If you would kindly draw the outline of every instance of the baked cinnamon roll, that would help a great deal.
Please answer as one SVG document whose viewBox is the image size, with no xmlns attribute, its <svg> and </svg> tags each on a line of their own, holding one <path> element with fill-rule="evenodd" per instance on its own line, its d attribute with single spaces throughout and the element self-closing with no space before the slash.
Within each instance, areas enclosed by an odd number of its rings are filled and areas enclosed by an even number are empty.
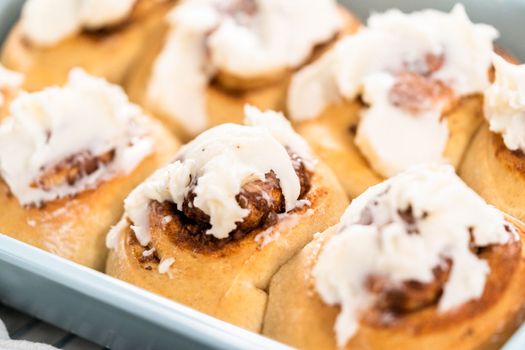
<svg viewBox="0 0 525 350">
<path fill-rule="evenodd" d="M 370 16 L 366 28 L 341 40 L 319 60 L 299 71 L 293 78 L 288 93 L 288 112 L 299 133 L 305 137 L 319 157 L 332 167 L 350 196 L 355 197 L 367 188 L 416 164 L 431 162 L 448 162 L 457 167 L 472 136 L 482 120 L 482 92 L 489 84 L 488 72 L 491 65 L 492 43 L 498 32 L 490 26 L 471 23 L 462 6 L 457 4 L 450 13 L 428 10 L 406 14 L 393 10 Z"/>
<path fill-rule="evenodd" d="M 262 0 L 185 0 L 175 7 L 166 18 L 165 39 L 156 43 L 157 47 L 146 54 L 126 86 L 131 98 L 154 112 L 181 137 L 190 138 L 209 127 L 228 122 L 242 123 L 244 105 L 248 103 L 266 109 L 282 109 L 287 86 L 291 72 L 313 59 L 333 42 L 338 35 L 347 32 L 354 32 L 359 22 L 333 0 L 292 0 L 284 1 Z"/>
<path fill-rule="evenodd" d="M 265 335 L 301 349 L 498 349 L 523 320 L 525 313 L 525 264 L 523 248 L 524 224 L 488 205 L 456 176 L 451 165 L 416 167 L 371 188 L 354 200 L 336 226 L 320 234 L 295 257 L 283 266 L 272 279 L 263 330 Z"/>
<path fill-rule="evenodd" d="M 283 116 L 271 111 L 263 113 L 253 107 L 246 109 L 246 125 L 224 124 L 206 131 L 181 149 L 175 162 L 161 169 L 133 191 L 125 201 L 125 214 L 122 220 L 108 235 L 107 244 L 111 248 L 106 272 L 110 275 L 144 288 L 224 320 L 254 331 L 260 331 L 267 300 L 266 289 L 270 279 L 277 269 L 310 241 L 314 233 L 335 223 L 347 203 L 344 193 L 335 177 L 322 162 L 318 162 L 312 157 L 305 141 L 296 134 Z"/>
<path fill-rule="evenodd" d="M 89 75 L 80 70 L 73 70 L 64 87 L 54 87 L 33 93 L 21 92 L 9 105 L 9 115 L 0 125 L 0 232 L 30 244 L 92 268 L 103 269 L 107 252 L 104 242 L 107 231 L 122 215 L 122 202 L 129 192 L 157 168 L 172 159 L 179 143 L 156 121 L 145 115 L 139 107 L 131 103 L 121 88 Z"/>
<path fill-rule="evenodd" d="M 19 92 L 24 79 L 23 75 L 7 69 L 0 65 L 0 121 L 6 116 L 8 112 L 9 106 L 11 102 Z"/>
<path fill-rule="evenodd" d="M 525 131 L 525 65 L 516 65 L 505 60 L 501 56 L 494 55 L 495 81 L 485 92 L 484 107 L 486 121 L 476 134 L 472 143 L 466 153 L 465 158 L 460 170 L 460 176 L 488 202 L 521 220 L 525 220 L 525 195 L 522 190 L 525 183 Z"/>
<path fill-rule="evenodd" d="M 10 34 L 3 47 L 1 61 L 9 68 L 26 74 L 25 88 L 32 91 L 48 86 L 65 83 L 70 69 L 80 67 L 92 74 L 103 77 L 115 83 L 121 83 L 143 50 L 148 47 L 148 40 L 159 35 L 162 28 L 160 21 L 175 1 L 168 0 L 28 0 L 23 7 L 21 18 Z"/>
</svg>

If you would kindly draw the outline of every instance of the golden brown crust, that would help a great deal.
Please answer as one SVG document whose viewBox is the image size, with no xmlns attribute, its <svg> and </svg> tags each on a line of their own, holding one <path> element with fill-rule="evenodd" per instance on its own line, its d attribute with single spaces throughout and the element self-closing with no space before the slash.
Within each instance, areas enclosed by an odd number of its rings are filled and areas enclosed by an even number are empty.
<svg viewBox="0 0 525 350">
<path fill-rule="evenodd" d="M 5 87 L 4 88 L 0 87 L 0 100 L 2 100 L 0 103 L 0 122 L 6 117 L 8 116 L 10 103 L 11 103 L 18 93 L 18 89 L 14 89 Z"/>
<path fill-rule="evenodd" d="M 222 73 L 210 84 L 206 92 L 207 100 L 208 128 L 227 122 L 242 123 L 244 116 L 244 105 L 250 104 L 263 109 L 284 110 L 286 92 L 292 72 L 274 72 L 259 78 L 246 80 Z M 180 138 L 186 141 L 195 136 L 189 132 L 176 120 L 168 115 L 159 112 L 156 107 L 147 103 L 146 90 L 153 64 L 164 45 L 164 40 L 157 40 L 152 46 L 149 51 L 145 52 L 134 69 L 134 74 L 129 76 L 124 85 L 131 99 L 135 102 L 144 106 L 153 111 Z M 345 35 L 355 32 L 360 25 L 359 21 L 346 10 L 341 7 L 341 12 L 345 20 L 345 26 L 340 35 Z M 334 41 L 328 44 L 319 46 L 305 64 L 314 60 L 332 45 Z M 159 37 L 165 37 L 169 27 L 165 24 Z"/>
<path fill-rule="evenodd" d="M 106 271 L 110 275 L 129 282 L 250 330 L 260 331 L 266 304 L 266 289 L 270 279 L 276 270 L 312 239 L 313 234 L 334 223 L 346 207 L 347 201 L 341 188 L 334 176 L 326 166 L 321 163 L 316 166 L 312 181 L 312 187 L 306 197 L 311 203 L 311 209 L 304 207 L 291 214 L 280 217 L 277 223 L 264 232 L 275 239 L 263 247 L 262 241 L 256 237 L 263 232 L 262 228 L 249 232 L 241 239 L 230 242 L 220 249 L 204 251 L 181 245 L 162 232 L 162 225 L 153 227 L 157 232 L 152 232 L 152 241 L 149 247 L 138 247 L 132 244 L 134 240 L 129 225 L 121 232 L 116 249 L 110 252 Z M 137 251 L 149 249 L 154 246 L 158 259 L 149 260 L 145 263 L 137 259 Z M 176 259 L 169 274 L 158 274 L 158 263 L 168 258 Z"/>
<path fill-rule="evenodd" d="M 512 152 L 506 148 L 500 135 L 491 132 L 487 123 L 484 123 L 474 138 L 466 154 L 460 169 L 459 174 L 467 184 L 482 196 L 486 201 L 520 220 L 525 220 L 525 194 L 523 190 L 525 183 L 525 157 L 519 152 Z"/>
<path fill-rule="evenodd" d="M 35 91 L 47 86 L 64 84 L 70 69 L 78 66 L 95 75 L 103 77 L 114 83 L 121 83 L 138 57 L 142 50 L 146 50 L 152 37 L 157 37 L 161 29 L 164 16 L 174 1 L 148 0 L 139 0 L 128 20 L 111 30 L 100 30 L 96 32 L 85 32 L 70 38 L 66 39 L 51 47 L 38 47 L 30 43 L 23 35 L 19 24 L 15 26 L 2 48 L 1 61 L 6 67 L 26 74 L 24 88 L 30 91 Z"/>
<path fill-rule="evenodd" d="M 366 314 L 357 333 L 344 348 L 349 349 L 381 349 L 385 348 L 414 349 L 438 348 L 485 349 L 497 349 L 519 325 L 525 316 L 525 301 L 523 297 L 525 290 L 525 255 L 523 247 L 524 225 L 513 219 L 509 219 L 519 228 L 521 241 L 510 245 L 490 248 L 480 254 L 488 260 L 491 270 L 487 280 L 484 293 L 479 300 L 470 301 L 452 312 L 438 313 L 435 306 L 402 315 L 386 314 L 382 312 L 370 312 Z M 336 231 L 332 228 L 310 244 L 275 275 L 270 286 L 268 306 L 263 330 L 263 334 L 302 349 L 337 349 L 333 328 L 335 320 L 339 312 L 339 307 L 326 305 L 313 288 L 313 279 L 311 271 L 323 246 Z"/>
<path fill-rule="evenodd" d="M 122 202 L 130 191 L 156 169 L 173 158 L 179 144 L 157 121 L 151 120 L 154 143 L 154 153 L 143 160 L 131 174 L 117 177 L 100 185 L 94 190 L 85 191 L 71 198 L 65 198 L 47 203 L 39 208 L 35 207 L 27 208 L 21 207 L 15 197 L 11 195 L 6 184 L 0 180 L 0 201 L 2 209 L 0 213 L 0 231 L 12 237 L 71 260 L 86 266 L 100 270 L 104 268 L 107 251 L 105 244 L 105 236 L 110 227 L 116 223 L 122 214 Z"/>
</svg>

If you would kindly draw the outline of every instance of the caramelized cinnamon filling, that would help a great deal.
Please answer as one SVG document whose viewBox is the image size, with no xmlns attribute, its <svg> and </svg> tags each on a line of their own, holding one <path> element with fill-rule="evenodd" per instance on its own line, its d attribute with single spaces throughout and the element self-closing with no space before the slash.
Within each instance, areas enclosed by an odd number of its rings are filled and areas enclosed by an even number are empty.
<svg viewBox="0 0 525 350">
<path fill-rule="evenodd" d="M 155 250 L 150 247 L 143 247 L 139 242 L 134 234 L 128 234 L 127 237 L 127 244 L 130 248 L 133 255 L 137 260 L 142 267 L 147 270 L 152 270 L 157 267 L 160 262 L 160 259 L 157 254 Z M 146 251 L 150 251 L 150 254 L 145 254 Z"/>
<path fill-rule="evenodd" d="M 407 63 L 404 64 L 404 70 L 396 73 L 397 80 L 389 94 L 389 100 L 391 104 L 411 114 L 416 114 L 434 109 L 440 103 L 444 102 L 446 106 L 450 103 L 454 96 L 453 90 L 440 80 L 432 78 L 432 74 L 439 70 L 443 65 L 445 59 L 443 55 L 437 55 L 427 54 L 423 60 Z"/>
<path fill-rule="evenodd" d="M 392 283 L 387 276 L 370 275 L 365 282 L 365 286 L 369 291 L 377 296 L 376 302 L 366 318 L 375 323 L 382 319 L 381 315 L 403 316 L 425 308 L 437 306 L 445 285 L 449 279 L 453 263 L 450 259 L 444 258 L 441 264 L 436 266 L 433 270 L 433 280 L 427 283 L 411 280 L 404 281 L 399 284 Z M 480 259 L 486 260 L 489 264 L 491 272 L 487 280 L 485 289 L 482 299 L 492 296 L 499 287 L 492 285 L 495 281 L 497 285 L 505 281 L 493 279 L 492 274 L 499 274 L 499 270 L 504 270 L 510 274 L 514 266 L 512 265 L 519 257 L 520 241 L 512 241 L 504 245 L 495 245 L 479 248 L 473 251 Z"/>
<path fill-rule="evenodd" d="M 236 227 L 227 238 L 219 239 L 205 232 L 211 228 L 209 216 L 194 205 L 195 193 L 190 190 L 182 205 L 182 210 L 178 210 L 175 203 L 151 201 L 149 208 L 149 221 L 152 230 L 161 230 L 163 234 L 168 235 L 173 243 L 179 246 L 184 246 L 195 251 L 217 251 L 229 243 L 239 240 L 255 230 L 262 230 L 276 223 L 278 219 L 278 214 L 285 212 L 285 202 L 279 181 L 274 172 L 272 171 L 266 174 L 264 181 L 257 179 L 248 182 L 243 185 L 236 199 L 240 207 L 249 210 L 248 214 L 241 222 L 237 222 Z M 306 168 L 302 159 L 294 153 L 289 152 L 295 171 L 299 178 L 301 186 L 300 198 L 304 198 L 311 186 L 311 174 Z M 167 217 L 172 217 L 169 221 L 162 221 Z"/>
<path fill-rule="evenodd" d="M 399 315 L 405 315 L 437 304 L 443 292 L 444 287 L 448 280 L 454 263 L 450 258 L 443 257 L 440 264 L 434 267 L 432 281 L 425 283 L 414 280 L 407 280 L 397 284 L 390 280 L 388 276 L 375 274 L 369 275 L 364 282 L 369 292 L 376 295 L 376 301 L 368 317 L 381 319 L 380 314 Z M 494 261 L 498 261 L 500 255 L 505 258 L 507 254 L 517 255 L 516 251 L 512 247 L 521 245 L 520 241 L 511 241 L 505 245 L 492 245 L 484 247 L 476 247 L 474 240 L 474 227 L 468 227 L 468 233 L 470 240 L 470 251 L 481 259 L 487 259 L 492 272 L 496 267 Z M 407 208 L 398 210 L 397 214 L 404 224 L 408 234 L 420 234 L 419 222 L 430 215 L 424 211 L 419 217 L 415 215 L 410 204 Z M 377 198 L 366 205 L 361 212 L 361 216 L 357 224 L 364 225 L 377 225 L 376 207 L 378 206 L 382 196 L 388 193 L 390 189 L 388 187 L 384 192 L 380 193 Z M 510 223 L 506 223 L 505 229 L 511 238 L 513 234 Z M 390 224 L 391 220 L 383 224 Z"/>
<path fill-rule="evenodd" d="M 434 73 L 441 69 L 445 61 L 445 58 L 443 54 L 439 55 L 430 54 L 426 54 L 423 60 L 418 60 L 411 62 L 405 62 L 404 65 L 405 71 L 415 73 L 427 77 L 431 76 Z"/>
<path fill-rule="evenodd" d="M 219 10 L 224 13 L 232 17 L 238 21 L 243 20 L 238 17 L 245 16 L 249 16 L 251 17 L 256 15 L 258 11 L 257 3 L 253 0 L 236 0 L 225 4 L 220 5 Z"/>
<path fill-rule="evenodd" d="M 55 187 L 67 184 L 71 186 L 73 185 L 82 178 L 91 174 L 98 170 L 99 168 L 108 164 L 114 159 L 115 154 L 115 150 L 111 150 L 99 156 L 94 155 L 89 151 L 84 151 L 71 156 L 50 167 L 42 169 L 42 175 L 31 183 L 31 187 L 38 188 L 48 191 Z"/>
<path fill-rule="evenodd" d="M 117 23 L 96 29 L 92 29 L 84 28 L 81 33 L 93 40 L 97 41 L 101 41 L 107 38 L 120 32 L 125 30 L 133 24 L 133 20 L 130 18 L 129 18 Z"/>
<path fill-rule="evenodd" d="M 378 296 L 377 302 L 374 306 L 379 310 L 400 314 L 416 311 L 427 306 L 437 303 L 443 291 L 443 288 L 449 277 L 453 262 L 449 259 L 445 259 L 442 265 L 436 266 L 433 270 L 434 279 L 430 282 L 424 283 L 418 281 L 412 280 L 405 281 L 399 285 L 395 285 L 389 282 L 388 278 L 383 276 L 370 276 L 366 281 L 366 286 L 370 292 Z"/>
<path fill-rule="evenodd" d="M 389 99 L 391 104 L 411 114 L 416 114 L 434 109 L 437 104 L 451 100 L 453 96 L 453 91 L 446 85 L 442 81 L 429 78 L 419 74 L 411 72 L 400 73 L 397 81 L 389 92 Z"/>
</svg>

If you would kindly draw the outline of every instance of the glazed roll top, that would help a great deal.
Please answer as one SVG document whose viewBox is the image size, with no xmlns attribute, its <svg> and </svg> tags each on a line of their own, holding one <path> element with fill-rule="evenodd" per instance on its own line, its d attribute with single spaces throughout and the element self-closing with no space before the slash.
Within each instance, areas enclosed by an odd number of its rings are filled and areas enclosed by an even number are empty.
<svg viewBox="0 0 525 350">
<path fill-rule="evenodd" d="M 21 26 L 24 36 L 33 44 L 44 47 L 48 46 L 52 46 L 63 40 L 84 30 L 96 30 L 113 26 L 125 21 L 129 16 L 137 0 L 28 0 L 23 7 L 21 19 Z"/>
<path fill-rule="evenodd" d="M 149 133 L 146 118 L 139 107 L 129 102 L 127 97 L 120 87 L 109 84 L 104 80 L 90 76 L 80 70 L 73 70 L 66 85 L 62 87 L 52 87 L 36 93 L 21 93 L 10 105 L 10 115 L 0 126 L 0 175 L 21 205 L 40 205 L 59 198 L 77 194 L 85 190 L 97 187 L 101 182 L 109 180 L 115 176 L 128 174 L 148 155 L 152 152 L 153 146 Z"/>
<path fill-rule="evenodd" d="M 512 151 L 518 151 L 525 152 L 525 65 L 515 65 L 506 61 L 495 53 L 493 59 L 495 70 L 495 80 L 491 86 L 485 91 L 485 116 L 489 123 L 491 131 L 502 135 L 505 146 Z"/>
<path fill-rule="evenodd" d="M 219 71 L 244 79 L 255 79 L 301 65 L 309 58 L 315 46 L 333 38 L 342 26 L 342 21 L 335 0 L 185 0 L 173 9 L 168 18 L 171 29 L 164 47 L 154 65 L 147 92 L 149 101 L 164 113 L 178 120 L 188 131 L 195 133 L 204 129 L 207 121 L 205 98 L 206 86 Z"/>
<path fill-rule="evenodd" d="M 414 164 L 442 160 L 448 137 L 447 119 L 442 117 L 459 97 L 482 93 L 489 84 L 488 71 L 491 65 L 492 42 L 499 35 L 494 28 L 481 24 L 473 24 L 468 18 L 462 5 L 456 5 L 449 14 L 431 10 L 404 14 L 396 10 L 390 10 L 382 14 L 374 14 L 369 18 L 367 26 L 354 35 L 344 38 L 320 60 L 302 69 L 293 79 L 289 90 L 288 107 L 292 119 L 299 121 L 315 118 L 329 105 L 342 100 L 354 100 L 360 96 L 367 108 L 362 109 L 355 142 L 375 170 L 385 177 L 392 176 Z"/>
<path fill-rule="evenodd" d="M 262 112 L 252 107 L 246 107 L 246 125 L 225 124 L 206 131 L 179 151 L 176 161 L 159 170 L 131 193 L 125 201 L 125 213 L 139 243 L 146 247 L 152 240 L 150 227 L 157 218 L 152 218 L 155 212 L 165 215 L 159 219 L 170 229 L 185 231 L 188 235 L 201 242 L 209 241 L 213 244 L 242 237 L 253 230 L 274 223 L 278 214 L 288 212 L 305 204 L 301 200 L 310 188 L 310 177 L 315 165 L 306 142 L 296 134 L 283 116 L 274 112 Z M 122 229 L 117 226 L 108 236 L 108 247 L 114 247 L 116 236 Z"/>
<path fill-rule="evenodd" d="M 437 305 L 437 312 L 445 313 L 482 296 L 491 266 L 479 255 L 486 247 L 510 244 L 519 240 L 516 228 L 506 220 L 503 213 L 488 205 L 456 176 L 451 166 L 417 166 L 370 189 L 353 201 L 341 219 L 336 235 L 331 238 L 322 251 L 314 269 L 315 287 L 324 302 L 330 305 L 338 305 L 342 308 L 335 324 L 338 345 L 343 346 L 357 331 L 364 314 L 373 309 L 388 312 L 400 313 L 414 311 L 427 306 Z"/>
</svg>

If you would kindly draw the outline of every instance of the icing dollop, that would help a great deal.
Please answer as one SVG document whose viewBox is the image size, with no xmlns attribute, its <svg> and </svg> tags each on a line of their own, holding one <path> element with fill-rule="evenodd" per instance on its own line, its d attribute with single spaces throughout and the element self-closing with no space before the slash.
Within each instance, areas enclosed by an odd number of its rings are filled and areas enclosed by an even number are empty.
<svg viewBox="0 0 525 350">
<path fill-rule="evenodd" d="M 315 118 L 330 104 L 345 100 L 353 100 L 360 96 L 368 107 L 362 109 L 355 142 L 375 170 L 385 177 L 394 175 L 421 161 L 444 161 L 443 153 L 448 139 L 447 120 L 441 117 L 454 98 L 483 92 L 489 84 L 488 73 L 491 63 L 492 43 L 498 34 L 494 28 L 483 24 L 473 24 L 468 18 L 462 5 L 457 4 L 450 13 L 428 10 L 406 14 L 396 10 L 390 10 L 382 14 L 373 14 L 367 22 L 367 26 L 355 34 L 343 39 L 319 60 L 299 71 L 292 80 L 288 96 L 288 109 L 292 119 L 299 121 Z"/>
<path fill-rule="evenodd" d="M 148 126 L 146 117 L 138 106 L 130 103 L 124 91 L 118 86 L 109 84 L 105 80 L 91 76 L 79 69 L 75 69 L 70 73 L 68 82 L 62 87 L 51 87 L 35 93 L 21 92 L 10 105 L 10 114 L 0 126 L 0 175 L 22 205 L 37 205 L 96 187 L 101 182 L 120 174 L 128 174 L 152 151 L 152 141 L 148 134 Z M 80 166 L 83 161 L 91 161 L 90 170 L 83 174 L 82 168 L 65 182 L 43 186 L 42 176 L 49 176 L 52 184 L 54 175 L 66 170 L 70 166 Z M 106 160 L 96 160 L 99 156 Z"/>
<path fill-rule="evenodd" d="M 75 35 L 83 29 L 88 29 L 93 30 L 117 24 L 129 16 L 137 0 L 28 0 L 25 4 L 22 11 L 21 24 L 23 34 L 32 42 L 40 46 L 51 46 L 56 44 L 66 38 Z"/>
<path fill-rule="evenodd" d="M 314 268 L 315 286 L 323 301 L 331 305 L 341 305 L 341 310 L 335 325 L 338 345 L 343 346 L 357 331 L 361 314 L 375 305 L 377 297 L 366 285 L 366 281 L 375 276 L 385 277 L 392 285 L 400 285 L 407 280 L 428 283 L 434 281 L 436 268 L 448 266 L 451 270 L 438 301 L 438 312 L 446 312 L 482 295 L 490 268 L 487 262 L 479 258 L 471 249 L 497 244 L 505 244 L 518 238 L 516 229 L 505 221 L 504 214 L 488 204 L 478 195 L 464 184 L 449 165 L 421 165 L 412 168 L 378 185 L 372 187 L 352 202 L 340 220 L 336 234 L 325 245 Z"/>
<path fill-rule="evenodd" d="M 281 70 L 294 68 L 302 64 L 310 55 L 315 46 L 331 39 L 341 27 L 342 23 L 336 1 L 332 0 L 185 0 L 170 12 L 168 19 L 171 29 L 164 47 L 154 64 L 147 90 L 148 101 L 155 108 L 178 121 L 189 133 L 197 133 L 205 128 L 207 119 L 205 90 L 209 82 L 219 70 L 239 77 L 253 79 Z"/>
<path fill-rule="evenodd" d="M 489 123 L 490 130 L 494 132 L 502 135 L 504 143 L 509 150 L 525 152 L 525 65 L 516 65 L 508 62 L 494 53 L 493 62 L 495 70 L 495 78 L 494 82 L 485 92 L 484 106 L 485 116 Z"/>
<path fill-rule="evenodd" d="M 176 204 L 178 210 L 182 210 L 184 200 L 190 191 L 194 194 L 193 205 L 209 216 L 210 229 L 204 233 L 220 239 L 227 238 L 230 234 L 249 212 L 240 206 L 236 198 L 245 183 L 255 180 L 265 180 L 266 174 L 273 172 L 278 180 L 284 199 L 286 211 L 290 211 L 300 204 L 299 197 L 301 190 L 300 180 L 294 169 L 288 148 L 305 160 L 305 165 L 311 169 L 314 165 L 308 146 L 304 140 L 294 132 L 290 124 L 281 114 L 270 111 L 264 113 L 252 107 L 247 107 L 245 125 L 225 124 L 207 130 L 181 149 L 178 154 L 176 161 L 159 170 L 131 193 L 125 201 L 125 212 L 140 243 L 145 246 L 150 242 L 148 215 L 148 206 L 153 200 L 162 203 L 167 201 Z"/>
</svg>

